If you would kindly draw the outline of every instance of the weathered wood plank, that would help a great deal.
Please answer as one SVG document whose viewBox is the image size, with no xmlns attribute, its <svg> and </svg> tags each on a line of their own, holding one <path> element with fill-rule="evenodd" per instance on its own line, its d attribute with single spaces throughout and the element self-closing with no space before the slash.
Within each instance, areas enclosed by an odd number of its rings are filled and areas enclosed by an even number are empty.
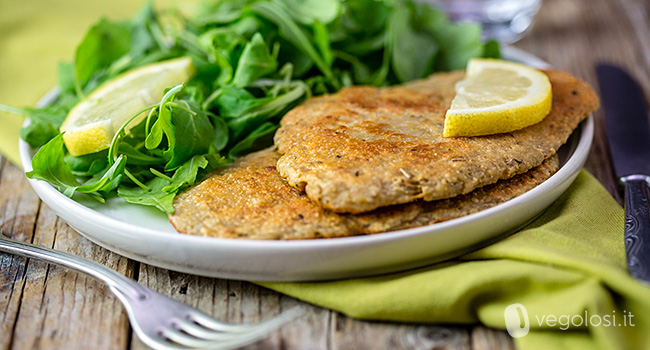
<svg viewBox="0 0 650 350">
<path fill-rule="evenodd" d="M 270 318 L 278 314 L 283 310 L 298 306 L 305 309 L 305 314 L 298 320 L 303 320 L 308 323 L 308 328 L 302 321 L 290 324 L 261 341 L 246 348 L 249 349 L 284 348 L 288 349 L 323 348 L 327 339 L 326 333 L 328 325 L 329 311 L 311 306 L 247 282 L 222 280 L 188 275 L 141 264 L 139 278 L 139 282 L 161 293 L 192 306 L 222 321 L 234 323 L 251 323 Z M 142 349 L 146 348 L 137 338 L 132 341 L 132 349 Z"/>
<path fill-rule="evenodd" d="M 33 231 L 40 202 L 27 183 L 21 170 L 4 159 L 0 157 L 0 202 L 1 222 L 0 227 L 4 234 L 19 240 L 31 241 Z M 9 348 L 14 341 L 13 333 L 21 307 L 22 298 L 26 282 L 30 277 L 25 274 L 27 259 L 7 254 L 0 253 L 0 316 L 2 323 L 0 330 L 5 336 L 0 337 L 0 348 Z"/>
<path fill-rule="evenodd" d="M 480 326 L 466 328 L 445 325 L 431 326 L 359 321 L 297 300 L 249 283 L 191 276 L 132 262 L 99 248 L 70 230 L 47 206 L 40 204 L 19 169 L 0 158 L 0 226 L 4 232 L 19 239 L 53 247 L 97 260 L 127 275 L 132 275 L 136 266 L 140 282 L 176 299 L 194 306 L 218 319 L 236 323 L 258 322 L 293 307 L 300 307 L 305 313 L 302 317 L 247 349 L 515 349 L 507 333 Z M 71 348 L 106 349 L 146 349 L 136 338 L 130 341 L 128 324 L 122 307 L 100 282 L 67 270 L 31 260 L 0 253 L 0 349 L 48 349 Z M 517 46 L 541 57 L 561 69 L 568 70 L 597 87 L 593 64 L 599 60 L 621 64 L 632 72 L 650 97 L 650 38 L 647 34 L 650 26 L 650 3 L 642 0 L 545 0 L 534 29 Z M 620 200 L 611 166 L 602 112 L 595 112 L 596 136 L 586 167 Z"/>
<path fill-rule="evenodd" d="M 472 329 L 471 338 L 471 348 L 474 350 L 490 350 L 494 349 L 509 350 L 514 350 L 515 348 L 511 338 L 505 331 L 498 331 L 482 326 L 477 326 Z"/>
<path fill-rule="evenodd" d="M 30 349 L 90 348 L 95 349 L 107 349 L 124 348 L 128 339 L 128 324 L 122 307 L 102 283 L 94 279 L 63 268 L 28 259 L 2 254 L 0 258 L 1 269 L 0 310 L 3 320 L 0 341 L 1 348 Z M 101 262 L 123 273 L 129 272 L 131 268 L 127 259 L 100 248 L 74 232 L 40 201 L 27 182 L 22 171 L 13 165 L 3 162 L 0 180 L 0 199 L 2 214 L 2 230 L 8 235 L 17 239 L 51 247 Z"/>
<path fill-rule="evenodd" d="M 647 95 L 650 99 L 650 83 L 648 66 L 650 41 L 647 35 L 638 34 L 648 28 L 647 19 L 650 6 L 647 2 L 630 0 L 618 1 L 551 0 L 546 0 L 538 17 L 538 24 L 527 37 L 516 45 L 547 60 L 557 67 L 569 71 L 588 82 L 598 90 L 598 86 L 594 65 L 599 62 L 607 62 L 619 64 L 628 69 L 645 89 Z M 596 128 L 594 141 L 590 155 L 585 166 L 620 203 L 622 199 L 612 168 L 602 110 L 598 110 L 594 115 Z"/>
<path fill-rule="evenodd" d="M 222 280 L 186 275 L 141 264 L 139 282 L 175 299 L 194 306 L 220 320 L 235 323 L 251 323 L 266 319 L 278 314 L 282 311 L 297 307 L 304 311 L 301 316 L 264 339 L 244 349 L 376 349 L 380 348 L 403 349 L 470 349 L 470 338 L 466 329 L 461 327 L 426 326 L 378 322 L 369 322 L 351 319 L 343 315 L 318 307 L 310 305 L 247 282 Z M 131 349 L 145 349 L 144 345 L 138 340 L 134 339 Z"/>
<path fill-rule="evenodd" d="M 466 327 L 439 325 L 419 325 L 382 322 L 371 322 L 355 320 L 336 313 L 333 316 L 332 349 L 390 349 L 450 349 L 467 350 L 471 349 L 470 338 Z"/>
<path fill-rule="evenodd" d="M 28 264 L 27 278 L 18 319 L 14 333 L 14 346 L 19 349 L 43 349 L 72 348 L 113 349 L 126 347 L 128 339 L 128 324 L 124 310 L 119 302 L 102 282 L 65 268 L 30 260 Z M 52 246 L 56 249 L 97 261 L 124 274 L 128 272 L 131 267 L 127 259 L 117 256 L 83 238 L 71 229 L 43 204 L 39 221 L 39 226 L 35 233 L 35 240 L 40 244 Z"/>
</svg>

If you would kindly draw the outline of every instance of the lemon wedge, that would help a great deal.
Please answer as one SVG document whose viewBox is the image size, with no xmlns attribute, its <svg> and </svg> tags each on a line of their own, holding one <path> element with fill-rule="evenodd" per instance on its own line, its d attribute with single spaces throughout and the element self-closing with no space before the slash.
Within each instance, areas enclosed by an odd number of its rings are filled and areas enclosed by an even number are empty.
<svg viewBox="0 0 650 350">
<path fill-rule="evenodd" d="M 456 94 L 446 115 L 443 132 L 443 137 L 466 136 L 475 136 L 511 132 L 540 122 L 551 111 L 552 97 L 552 90 L 550 82 L 546 74 L 536 69 L 522 64 L 496 59 L 473 59 L 468 62 L 466 77 L 456 84 Z"/>
<path fill-rule="evenodd" d="M 187 57 L 182 57 L 147 65 L 130 70 L 104 83 L 71 109 L 60 128 L 60 132 L 65 132 L 63 139 L 70 154 L 76 156 L 92 153 L 109 148 L 112 139 L 118 129 L 131 117 L 146 107 L 159 102 L 166 88 L 187 81 L 196 73 L 191 58 Z M 130 125 L 135 126 L 145 117 L 147 113 L 141 113 Z"/>
</svg>

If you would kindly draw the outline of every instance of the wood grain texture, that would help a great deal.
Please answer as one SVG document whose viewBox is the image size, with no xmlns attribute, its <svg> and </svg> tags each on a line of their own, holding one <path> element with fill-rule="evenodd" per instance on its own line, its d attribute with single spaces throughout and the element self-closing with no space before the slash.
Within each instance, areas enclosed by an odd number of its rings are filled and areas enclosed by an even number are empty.
<svg viewBox="0 0 650 350">
<path fill-rule="evenodd" d="M 618 64 L 629 70 L 646 92 L 646 98 L 650 98 L 649 64 L 650 60 L 650 2 L 630 0 L 591 1 L 587 0 L 545 0 L 536 24 L 529 35 L 516 45 L 542 58 L 559 68 L 570 72 L 598 88 L 594 65 L 599 62 L 606 62 Z M 590 155 L 585 166 L 608 190 L 622 204 L 622 199 L 612 168 L 602 109 L 594 112 L 595 126 L 595 137 Z"/>
<path fill-rule="evenodd" d="M 28 259 L 1 254 L 0 288 L 0 308 L 3 322 L 0 343 L 3 349 L 61 349 L 66 348 L 89 349 L 105 349 L 126 348 L 129 338 L 129 328 L 125 313 L 117 300 L 101 282 L 81 274 L 59 267 Z M 99 247 L 77 234 L 41 202 L 29 186 L 21 170 L 3 160 L 0 179 L 0 202 L 2 206 L 2 231 L 12 238 L 50 247 L 94 260 L 125 274 L 133 270 L 133 263 L 122 257 Z"/>
<path fill-rule="evenodd" d="M 20 169 L 0 157 L 0 227 L 9 236 L 66 251 L 98 261 L 164 294 L 193 306 L 219 319 L 235 323 L 257 322 L 294 307 L 303 308 L 304 316 L 245 349 L 450 349 L 475 350 L 515 349 L 507 333 L 478 325 L 464 327 L 445 325 L 404 324 L 355 320 L 340 314 L 296 300 L 250 283 L 193 276 L 157 268 L 131 261 L 100 248 L 74 232 L 45 205 L 40 202 L 27 183 Z M 132 335 L 123 308 L 100 282 L 68 270 L 27 259 L 0 253 L 0 349 L 147 349 L 142 343 Z M 524 39 L 516 45 L 583 79 L 597 87 L 593 64 L 600 61 L 617 63 L 627 68 L 638 79 L 650 99 L 650 2 L 643 0 L 545 0 L 535 26 Z M 620 201 L 617 184 L 611 166 L 602 111 L 594 112 L 596 136 L 586 167 Z"/>
</svg>

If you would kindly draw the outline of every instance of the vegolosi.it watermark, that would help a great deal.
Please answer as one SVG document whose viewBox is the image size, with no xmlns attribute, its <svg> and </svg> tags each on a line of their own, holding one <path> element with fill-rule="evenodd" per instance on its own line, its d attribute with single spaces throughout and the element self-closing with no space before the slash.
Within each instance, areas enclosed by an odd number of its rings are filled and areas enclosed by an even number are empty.
<svg viewBox="0 0 650 350">
<path fill-rule="evenodd" d="M 595 314 L 590 314 L 585 310 L 584 314 L 564 315 L 537 315 L 531 320 L 541 328 L 557 328 L 561 330 L 566 330 L 572 327 L 579 327 L 583 326 L 594 327 L 616 327 L 627 326 L 634 327 L 634 315 L 630 312 L 624 311 L 618 314 L 614 311 L 610 314 L 603 315 Z M 504 312 L 506 327 L 509 334 L 514 338 L 522 337 L 528 334 L 531 322 L 526 309 L 523 304 L 516 303 L 507 306 Z"/>
</svg>

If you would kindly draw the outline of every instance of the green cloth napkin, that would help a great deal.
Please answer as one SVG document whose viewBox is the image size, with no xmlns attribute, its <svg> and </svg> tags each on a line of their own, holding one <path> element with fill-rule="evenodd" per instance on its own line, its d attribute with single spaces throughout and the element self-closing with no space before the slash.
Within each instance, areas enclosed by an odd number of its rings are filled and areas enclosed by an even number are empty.
<svg viewBox="0 0 650 350">
<path fill-rule="evenodd" d="M 412 322 L 473 324 L 479 322 L 491 327 L 506 329 L 505 316 L 507 305 L 520 304 L 526 309 L 530 333 L 515 339 L 518 349 L 650 349 L 650 288 L 630 278 L 626 271 L 623 237 L 623 213 L 620 207 L 591 175 L 583 171 L 568 191 L 540 217 L 525 229 L 493 245 L 451 261 L 415 270 L 375 277 L 316 283 L 259 283 L 267 287 L 312 303 L 336 310 L 356 318 Z M 99 1 L 71 0 L 48 1 L 26 0 L 20 1 L 0 0 L 0 103 L 16 106 L 31 106 L 55 84 L 58 61 L 71 61 L 75 47 L 89 26 L 103 15 L 113 19 L 130 18 L 140 7 L 142 2 L 125 0 Z M 22 118 L 0 113 L 0 151 L 13 162 L 18 163 L 17 131 L 22 122 Z M 511 307 L 508 315 L 515 321 L 523 319 L 523 313 Z M 592 324 L 600 322 L 600 326 L 585 327 L 585 311 Z M 624 324 L 629 326 L 605 326 L 606 321 Z"/>
<path fill-rule="evenodd" d="M 504 330 L 506 306 L 521 303 L 527 311 L 530 333 L 515 340 L 518 349 L 650 349 L 650 288 L 631 278 L 626 269 L 623 234 L 623 211 L 605 189 L 587 171 L 582 171 L 570 188 L 537 219 L 521 231 L 499 242 L 454 260 L 415 270 L 374 277 L 315 283 L 259 283 L 264 286 L 312 303 L 339 311 L 355 318 L 411 322 L 479 324 Z M 604 326 L 613 322 L 635 326 Z M 585 318 L 590 318 L 591 327 L 585 327 Z M 553 328 L 553 315 L 557 318 Z"/>
</svg>

